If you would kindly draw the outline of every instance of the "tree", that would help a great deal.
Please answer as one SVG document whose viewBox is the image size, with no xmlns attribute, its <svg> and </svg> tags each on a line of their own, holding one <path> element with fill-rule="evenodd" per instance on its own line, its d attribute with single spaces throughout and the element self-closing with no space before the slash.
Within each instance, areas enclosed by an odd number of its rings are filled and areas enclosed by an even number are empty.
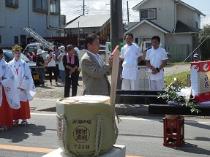
<svg viewBox="0 0 210 157">
<path fill-rule="evenodd" d="M 210 59 L 210 25 L 206 25 L 203 29 L 200 34 L 200 42 L 206 41 L 201 45 L 200 49 L 201 51 L 202 60 L 206 60 Z"/>
</svg>

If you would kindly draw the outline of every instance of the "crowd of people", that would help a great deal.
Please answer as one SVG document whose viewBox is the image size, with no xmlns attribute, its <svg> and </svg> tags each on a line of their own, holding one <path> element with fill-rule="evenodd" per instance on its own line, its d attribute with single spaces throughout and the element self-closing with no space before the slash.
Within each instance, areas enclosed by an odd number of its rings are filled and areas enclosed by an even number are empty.
<svg viewBox="0 0 210 157">
<path fill-rule="evenodd" d="M 76 51 L 73 45 L 61 46 L 49 51 L 49 52 L 44 61 L 42 50 L 38 50 L 35 56 L 41 83 L 43 86 L 45 82 L 45 69 L 47 69 L 51 86 L 54 77 L 56 85 L 58 82 L 58 78 L 61 79 L 64 84 L 64 97 L 75 96 L 77 95 L 78 81 L 81 67 L 82 74 L 84 95 L 110 95 L 110 84 L 107 76 L 111 74 L 112 64 L 112 56 L 109 57 L 109 64 L 105 63 L 98 52 L 99 52 L 100 44 L 99 37 L 95 34 L 90 34 L 86 39 L 86 48 L 85 53 L 80 61 Z M 32 99 L 36 92 L 31 72 L 27 63 L 20 58 L 21 54 L 21 47 L 17 45 L 12 48 L 14 59 L 8 63 L 5 62 L 3 56 L 3 51 L 0 49 L 0 124 L 0 128 L 4 130 L 20 124 L 27 125 L 27 119 L 30 119 L 30 112 L 29 101 Z M 139 46 L 133 42 L 133 34 L 126 34 L 125 39 L 126 44 L 121 49 L 120 59 L 122 63 L 122 74 L 121 72 L 122 83 L 121 90 L 138 90 L 134 82 L 139 80 L 137 77 L 138 73 L 138 64 L 141 60 L 145 60 L 150 74 L 149 78 L 150 80 L 150 90 L 155 91 L 163 90 L 164 86 L 164 67 L 166 66 L 168 58 L 165 49 L 160 47 L 160 39 L 157 35 L 151 38 L 152 47 L 146 51 L 146 55 L 143 55 Z M 79 68 L 80 63 L 81 61 L 81 66 Z M 70 95 L 70 89 L 72 90 Z"/>
<path fill-rule="evenodd" d="M 149 87 L 151 91 L 160 91 L 164 89 L 164 68 L 167 64 L 168 56 L 165 49 L 160 47 L 160 36 L 155 36 L 151 38 L 151 43 L 152 47 L 146 50 L 146 54 L 143 55 L 140 47 L 135 43 L 134 44 L 134 39 L 133 35 L 129 33 L 125 35 L 125 45 L 121 49 L 120 60 L 122 64 L 122 70 L 121 77 L 122 81 L 121 88 L 123 90 L 138 90 L 137 82 L 139 81 L 137 76 L 139 75 L 138 65 L 143 59 L 146 63 L 147 69 L 147 73 L 149 73 Z M 107 76 L 111 73 L 112 65 L 112 56 L 110 56 L 110 64 L 108 65 L 103 61 L 98 53 L 99 51 L 99 39 L 97 35 L 93 34 L 88 36 L 86 41 L 87 47 L 86 53 L 83 56 L 81 61 L 84 90 L 84 94 L 89 95 L 109 95 L 110 91 L 110 85 Z"/>
<path fill-rule="evenodd" d="M 67 45 L 66 47 L 62 45 L 63 46 L 57 47 L 55 46 L 53 50 L 49 50 L 48 54 L 44 57 L 43 54 L 46 52 L 40 49 L 35 51 L 32 61 L 36 61 L 37 71 L 39 75 L 39 81 L 40 85 L 44 87 L 45 86 L 46 78 L 46 74 L 48 74 L 51 87 L 53 84 L 53 80 L 55 80 L 55 84 L 56 86 L 60 85 L 63 86 L 64 84 L 64 97 L 69 97 L 70 95 L 70 89 L 72 86 L 72 96 L 76 96 L 79 77 L 79 72 L 80 74 L 79 67 L 79 61 L 77 49 L 72 46 L 74 45 Z"/>
<path fill-rule="evenodd" d="M 111 73 L 111 65 L 107 65 L 98 53 L 100 48 L 100 44 L 99 37 L 95 34 L 89 34 L 86 39 L 86 49 L 81 61 L 78 56 L 77 49 L 70 45 L 57 47 L 55 46 L 54 50 L 49 50 L 46 61 L 43 59 L 42 50 L 37 50 L 36 57 L 32 57 L 37 59 L 36 61 L 40 78 L 40 82 L 44 87 L 45 79 L 45 70 L 49 75 L 49 79 L 52 86 L 54 78 L 56 85 L 58 85 L 58 81 L 64 83 L 64 97 L 75 96 L 77 95 L 78 79 L 79 79 L 80 69 L 82 69 L 83 84 L 84 90 L 83 94 L 100 95 L 109 95 L 110 85 L 108 82 L 107 75 Z M 154 91 L 158 91 L 163 90 L 164 86 L 164 68 L 167 64 L 168 56 L 165 50 L 160 47 L 160 36 L 155 36 L 151 38 L 151 48 L 147 49 L 146 53 L 142 52 L 142 48 L 138 46 L 138 44 L 134 43 L 134 39 L 133 34 L 129 33 L 125 35 L 125 45 L 121 49 L 120 59 L 122 64 L 122 70 L 121 77 L 122 81 L 121 88 L 123 90 L 139 90 L 138 83 L 139 69 L 138 64 L 142 61 L 146 62 L 147 69 L 147 73 L 149 73 L 149 86 L 150 90 Z M 81 62 L 81 67 L 79 67 L 79 62 Z M 72 87 L 72 93 L 69 92 Z M 112 58 L 110 55 L 110 59 Z M 93 62 L 93 64 L 89 63 Z"/>
</svg>

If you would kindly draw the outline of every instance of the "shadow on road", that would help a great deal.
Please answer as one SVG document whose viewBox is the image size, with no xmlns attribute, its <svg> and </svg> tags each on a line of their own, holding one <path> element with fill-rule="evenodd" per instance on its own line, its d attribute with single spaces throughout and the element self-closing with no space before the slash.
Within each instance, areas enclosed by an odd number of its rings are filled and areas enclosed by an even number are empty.
<svg viewBox="0 0 210 157">
<path fill-rule="evenodd" d="M 182 148 L 175 149 L 178 150 L 189 153 L 203 155 L 209 155 L 210 157 L 210 150 L 208 150 L 201 148 L 196 145 L 190 144 L 191 143 L 186 143 L 184 147 Z"/>
<path fill-rule="evenodd" d="M 152 138 L 156 138 L 161 139 L 164 137 L 160 136 L 147 135 L 143 135 L 131 134 L 119 134 L 119 136 L 123 136 L 132 137 L 141 137 Z"/>
<path fill-rule="evenodd" d="M 52 87 L 44 86 L 38 86 L 39 88 L 44 89 L 54 89 Z"/>
<path fill-rule="evenodd" d="M 202 129 L 210 130 L 210 125 L 200 124 L 202 123 L 187 123 L 186 125 L 192 126 L 195 127 Z"/>
<path fill-rule="evenodd" d="M 11 142 L 16 143 L 18 143 L 28 138 L 29 138 L 29 134 L 32 134 L 34 136 L 42 136 L 42 133 L 45 132 L 46 128 L 45 126 L 41 126 L 32 124 L 30 124 L 26 127 L 24 127 L 18 126 L 20 127 L 15 127 L 11 129 L 6 132 L 1 132 L 0 134 L 0 138 L 5 139 L 11 140 Z"/>
<path fill-rule="evenodd" d="M 210 142 L 210 138 L 204 137 L 196 137 L 195 140 L 201 141 L 205 141 Z"/>
<path fill-rule="evenodd" d="M 120 133 L 119 136 L 135 137 L 141 137 L 150 138 L 154 138 L 163 139 L 163 136 L 157 136 L 151 135 L 147 135 L 133 134 L 126 134 Z M 185 140 L 190 141 L 201 141 L 210 142 L 210 138 L 204 137 L 198 137 L 194 138 L 185 138 Z M 186 143 L 186 147 L 190 147 L 188 145 L 190 144 Z"/>
</svg>

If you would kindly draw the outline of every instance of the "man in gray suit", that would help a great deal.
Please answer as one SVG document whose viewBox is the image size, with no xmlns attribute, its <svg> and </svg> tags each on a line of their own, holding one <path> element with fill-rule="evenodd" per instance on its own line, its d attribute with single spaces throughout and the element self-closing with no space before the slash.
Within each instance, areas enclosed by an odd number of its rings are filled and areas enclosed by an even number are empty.
<svg viewBox="0 0 210 157">
<path fill-rule="evenodd" d="M 98 36 L 95 34 L 91 34 L 87 37 L 86 42 L 87 49 L 86 52 L 83 56 L 81 62 L 82 73 L 84 89 L 84 95 L 107 95 L 107 97 L 110 93 L 110 85 L 107 76 L 111 71 L 111 66 L 105 64 L 105 62 L 103 61 L 98 53 L 99 51 L 100 45 Z"/>
</svg>

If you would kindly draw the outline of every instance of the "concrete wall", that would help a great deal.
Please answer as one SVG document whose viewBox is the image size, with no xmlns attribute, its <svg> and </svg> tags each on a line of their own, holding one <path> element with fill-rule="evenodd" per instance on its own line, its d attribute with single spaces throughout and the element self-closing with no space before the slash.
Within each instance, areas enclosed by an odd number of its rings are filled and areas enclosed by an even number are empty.
<svg viewBox="0 0 210 157">
<path fill-rule="evenodd" d="M 188 8 L 183 6 L 183 5 L 178 4 L 177 7 L 177 20 L 178 20 L 193 28 L 197 29 L 200 28 L 200 21 L 201 23 L 200 15 L 194 11 L 192 11 L 192 10 Z M 196 28 L 196 21 L 198 24 L 198 28 Z"/>
<path fill-rule="evenodd" d="M 0 2 L 0 28 L 4 26 L 5 25 L 4 14 L 1 13 L 4 11 L 4 1 L 2 0 Z"/>
<path fill-rule="evenodd" d="M 157 8 L 157 19 L 151 21 L 153 22 L 168 30 L 172 32 L 174 30 L 176 22 L 176 16 L 175 18 L 176 13 L 176 9 L 175 5 L 174 0 L 149 0 L 149 1 L 143 4 L 139 9 L 156 8 Z"/>
<path fill-rule="evenodd" d="M 134 35 L 134 38 L 137 38 L 141 40 L 141 39 L 145 39 L 149 40 L 154 36 L 156 35 L 160 37 L 161 39 L 161 43 L 162 47 L 165 47 L 165 34 L 162 32 L 158 30 L 150 25 L 146 23 L 144 23 L 139 27 L 138 27 L 130 32 L 131 33 Z"/>
<path fill-rule="evenodd" d="M 166 38 L 166 45 L 173 45 L 177 44 L 178 45 L 185 44 L 190 46 L 190 51 L 192 51 L 192 34 L 167 34 L 165 40 Z"/>
<path fill-rule="evenodd" d="M 5 0 L 0 0 L 0 34 L 2 39 L 2 43 L 0 43 L 0 46 L 5 47 L 11 47 L 14 43 L 14 36 L 18 36 L 20 42 L 20 35 L 27 35 L 27 33 L 23 31 L 24 26 L 25 27 L 30 27 L 34 29 L 37 33 L 44 37 L 46 37 L 59 36 L 60 34 L 55 30 L 51 30 L 47 28 L 47 22 L 48 20 L 48 26 L 56 27 L 60 27 L 60 15 L 50 15 L 47 20 L 47 15 L 46 14 L 34 12 L 33 9 L 32 0 L 19 0 L 19 7 L 16 9 L 5 7 Z"/>
<path fill-rule="evenodd" d="M 192 40 L 192 34 L 167 34 L 165 38 L 166 40 L 166 49 L 169 53 L 171 57 L 170 60 L 173 61 L 182 61 L 191 53 L 193 49 Z"/>
</svg>

